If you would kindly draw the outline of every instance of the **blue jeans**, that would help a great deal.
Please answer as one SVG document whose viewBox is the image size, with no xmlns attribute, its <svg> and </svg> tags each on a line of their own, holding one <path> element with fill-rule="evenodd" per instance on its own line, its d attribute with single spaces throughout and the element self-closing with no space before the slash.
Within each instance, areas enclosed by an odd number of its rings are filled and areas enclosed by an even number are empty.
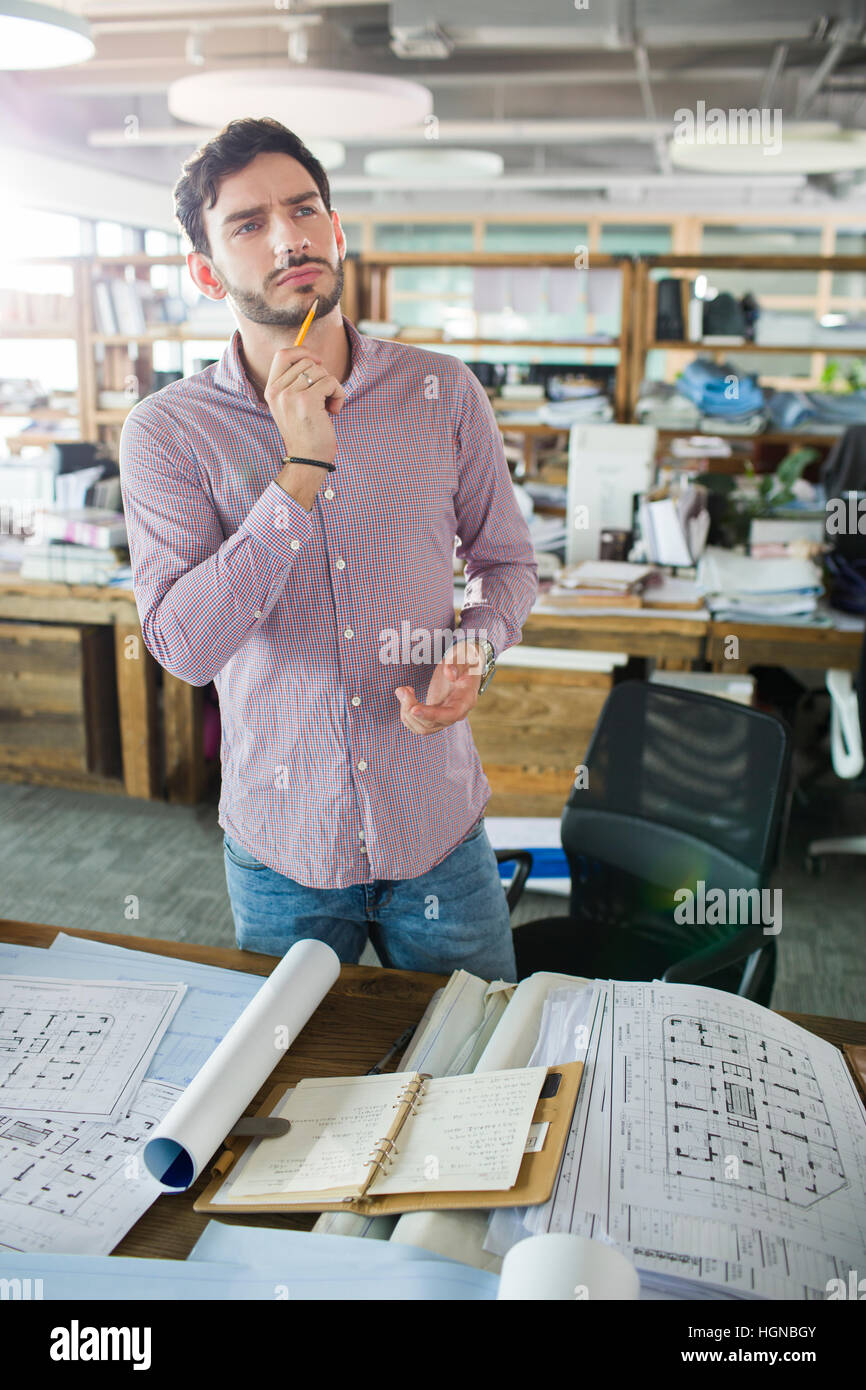
<svg viewBox="0 0 866 1390">
<path fill-rule="evenodd" d="M 237 945 L 242 949 L 281 956 L 299 939 L 314 938 L 328 942 L 343 963 L 357 963 L 369 937 L 383 965 L 398 969 L 442 973 L 461 968 L 484 979 L 517 980 L 508 904 L 498 867 L 483 821 L 437 865 L 418 877 L 405 880 L 377 880 L 344 888 L 322 889 L 304 886 L 260 863 L 231 837 L 223 836 L 226 879 L 236 930 Z"/>
</svg>

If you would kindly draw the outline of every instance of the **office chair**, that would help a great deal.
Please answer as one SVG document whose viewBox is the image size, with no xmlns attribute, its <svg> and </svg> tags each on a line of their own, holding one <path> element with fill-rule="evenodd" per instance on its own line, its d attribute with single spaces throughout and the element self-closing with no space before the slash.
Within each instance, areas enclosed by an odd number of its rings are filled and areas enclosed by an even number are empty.
<svg viewBox="0 0 866 1390">
<path fill-rule="evenodd" d="M 562 815 L 562 842 L 571 873 L 569 915 L 542 919 L 518 926 L 513 932 L 519 980 L 539 970 L 604 978 L 704 983 L 768 1004 L 775 972 L 776 936 L 766 932 L 760 890 L 766 888 L 783 843 L 788 814 L 791 749 L 788 728 L 774 716 L 712 696 L 639 681 L 625 681 L 610 691 L 587 751 L 588 786 L 573 789 Z M 512 910 L 518 901 L 531 865 L 531 852 L 499 850 L 498 862 L 518 861 L 518 871 L 507 894 Z M 722 922 L 678 922 L 674 912 L 684 907 L 683 888 L 695 894 L 695 916 L 724 916 Z M 725 913 L 700 909 L 700 886 L 724 891 Z M 758 889 L 757 899 L 731 895 Z"/>
</svg>

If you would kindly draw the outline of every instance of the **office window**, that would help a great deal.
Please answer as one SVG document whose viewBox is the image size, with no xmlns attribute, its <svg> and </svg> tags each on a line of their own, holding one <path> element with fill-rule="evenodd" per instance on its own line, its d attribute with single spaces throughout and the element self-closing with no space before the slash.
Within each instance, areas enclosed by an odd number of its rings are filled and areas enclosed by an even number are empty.
<svg viewBox="0 0 866 1390">
<path fill-rule="evenodd" d="M 821 254 L 821 234 L 819 228 L 711 226 L 705 225 L 702 230 L 701 254 L 797 256 Z M 760 301 L 760 296 L 816 295 L 818 285 L 817 272 L 800 270 L 772 270 L 752 271 L 746 270 L 714 271 L 710 275 L 712 286 L 740 296 L 749 289 Z"/>
<path fill-rule="evenodd" d="M 96 254 L 100 256 L 117 256 L 127 253 L 131 248 L 126 244 L 125 229 L 121 224 L 112 222 L 98 221 L 95 228 Z"/>
<path fill-rule="evenodd" d="M 465 251 L 473 249 L 473 229 L 471 223 L 438 223 L 391 222 L 375 224 L 373 231 L 373 246 L 376 251 L 409 251 L 420 252 L 443 251 Z"/>
<path fill-rule="evenodd" d="M 483 250 L 490 252 L 547 252 L 573 254 L 577 248 L 588 245 L 588 226 L 584 223 L 517 223 L 488 221 L 484 227 Z"/>
<path fill-rule="evenodd" d="M 341 219 L 341 223 L 347 244 L 347 254 L 356 255 L 360 253 L 362 245 L 362 223 Z"/>
<path fill-rule="evenodd" d="M 0 224 L 0 288 L 17 290 L 35 294 L 49 294 L 72 295 L 73 281 L 71 268 L 60 266 L 27 266 L 19 263 L 18 258 L 75 256 L 81 253 L 81 224 L 78 218 L 29 208 L 8 207 Z"/>
<path fill-rule="evenodd" d="M 866 272 L 860 271 L 833 273 L 831 292 L 832 296 L 854 299 L 866 306 Z M 866 256 L 866 234 L 863 230 L 848 228 L 837 228 L 836 233 L 835 254 L 841 256 Z"/>
<path fill-rule="evenodd" d="M 672 230 L 669 225 L 659 224 L 638 225 L 634 224 L 604 224 L 601 229 L 599 249 L 603 253 L 613 255 L 644 255 L 669 253 L 672 248 Z"/>
</svg>

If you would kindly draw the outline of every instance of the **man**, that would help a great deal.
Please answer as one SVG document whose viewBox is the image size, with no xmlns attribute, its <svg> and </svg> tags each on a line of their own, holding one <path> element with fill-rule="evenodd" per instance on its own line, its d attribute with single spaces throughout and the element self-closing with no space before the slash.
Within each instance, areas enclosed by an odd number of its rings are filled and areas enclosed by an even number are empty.
<svg viewBox="0 0 866 1390">
<path fill-rule="evenodd" d="M 228 887 L 239 947 L 279 955 L 304 936 L 328 940 L 343 961 L 358 961 L 369 934 L 385 964 L 445 973 L 460 966 L 487 978 L 516 978 L 507 904 L 482 817 L 490 792 L 466 721 L 497 653 L 517 642 L 537 591 L 537 568 L 528 529 L 518 509 L 491 407 L 474 375 L 456 358 L 363 336 L 339 310 L 346 243 L 324 170 L 298 138 L 274 120 L 235 120 L 188 161 L 175 191 L 177 215 L 193 246 L 188 268 L 202 295 L 229 301 L 239 328 L 218 363 L 143 400 L 129 416 L 121 440 L 121 474 L 136 597 L 146 646 L 165 669 L 194 685 L 217 684 L 222 718 L 222 791 L 219 812 Z M 460 631 L 454 634 L 453 563 L 455 541 L 463 552 L 470 585 Z M 301 348 L 291 346 L 314 300 L 316 315 Z"/>
</svg>

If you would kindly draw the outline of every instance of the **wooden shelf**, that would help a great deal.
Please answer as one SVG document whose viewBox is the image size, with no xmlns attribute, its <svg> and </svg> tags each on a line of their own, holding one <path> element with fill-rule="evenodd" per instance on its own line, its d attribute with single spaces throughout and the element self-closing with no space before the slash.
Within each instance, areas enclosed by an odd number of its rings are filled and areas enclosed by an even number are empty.
<svg viewBox="0 0 866 1390">
<path fill-rule="evenodd" d="M 399 336 L 384 341 L 394 341 L 404 345 L 430 348 L 455 346 L 462 347 L 488 346 L 497 347 L 546 348 L 620 350 L 620 338 L 602 341 L 586 339 L 561 340 L 513 339 L 508 338 L 440 339 L 406 339 Z"/>
<path fill-rule="evenodd" d="M 866 255 L 839 256 L 805 255 L 716 254 L 709 253 L 689 254 L 666 253 L 637 257 L 639 264 L 649 269 L 664 268 L 689 270 L 722 269 L 814 271 L 866 271 Z"/>
<path fill-rule="evenodd" d="M 358 258 L 359 267 L 384 268 L 409 266 L 526 267 L 571 267 L 589 272 L 601 268 L 622 268 L 631 263 L 631 258 L 593 252 L 586 267 L 575 267 L 575 253 L 539 252 L 520 253 L 472 251 L 434 252 L 385 251 L 362 253 Z"/>
<path fill-rule="evenodd" d="M 783 444 L 799 443 L 805 446 L 812 444 L 824 446 L 835 442 L 842 436 L 838 434 L 805 434 L 795 431 L 770 431 L 749 435 L 731 435 L 715 434 L 695 429 L 683 429 L 679 430 L 658 428 L 659 439 L 680 438 L 721 438 L 733 444 L 742 443 L 750 444 L 758 442 L 762 443 Z"/>
<path fill-rule="evenodd" d="M 747 341 L 724 343 L 684 340 L 660 340 L 655 338 L 656 322 L 657 280 L 651 275 L 654 270 L 665 269 L 681 281 L 683 324 L 686 320 L 688 289 L 686 279 L 694 272 L 711 273 L 716 270 L 819 272 L 818 289 L 813 297 L 816 324 L 829 309 L 831 272 L 866 272 L 866 256 L 778 255 L 750 255 L 672 254 L 638 257 L 633 268 L 634 296 L 630 317 L 631 335 L 628 357 L 629 395 L 628 418 L 634 419 L 642 382 L 645 376 L 647 354 L 652 351 L 706 355 L 718 361 L 725 356 L 803 357 L 814 358 L 866 357 L 866 343 L 860 346 L 848 342 L 772 343 Z M 758 441 L 762 443 L 814 443 L 822 447 L 835 441 L 839 435 L 803 435 L 798 432 L 769 431 L 758 435 L 725 437 L 732 440 Z M 804 389 L 815 389 L 811 381 L 793 378 Z M 701 432 L 687 429 L 668 433 L 696 434 Z M 777 372 L 786 382 L 791 373 Z M 749 288 L 744 279 L 743 289 Z"/>
<path fill-rule="evenodd" d="M 12 323 L 10 324 L 0 324 L 0 339 L 37 339 L 57 341 L 77 338 L 75 324 L 62 324 L 48 328 Z"/>
<path fill-rule="evenodd" d="M 153 329 L 137 334 L 112 334 L 92 333 L 89 338 L 92 342 L 106 345 L 121 346 L 135 343 L 148 344 L 164 342 L 228 341 L 234 330 L 226 331 L 191 330 L 182 326 L 165 325 L 165 328 Z"/>
<path fill-rule="evenodd" d="M 6 408 L 0 409 L 0 419 L 29 419 L 39 421 L 57 421 L 65 419 L 77 419 L 78 411 L 73 409 L 65 410 L 53 409 L 45 407 L 33 407 L 35 408 L 18 410 Z"/>
<path fill-rule="evenodd" d="M 750 342 L 717 344 L 700 341 L 664 341 L 654 340 L 647 343 L 647 351 L 655 350 L 670 351 L 695 351 L 699 350 L 723 353 L 749 352 L 754 353 L 807 355 L 817 353 L 833 355 L 842 354 L 866 356 L 866 343 L 858 347 L 850 346 L 809 345 L 769 344 Z"/>
</svg>

